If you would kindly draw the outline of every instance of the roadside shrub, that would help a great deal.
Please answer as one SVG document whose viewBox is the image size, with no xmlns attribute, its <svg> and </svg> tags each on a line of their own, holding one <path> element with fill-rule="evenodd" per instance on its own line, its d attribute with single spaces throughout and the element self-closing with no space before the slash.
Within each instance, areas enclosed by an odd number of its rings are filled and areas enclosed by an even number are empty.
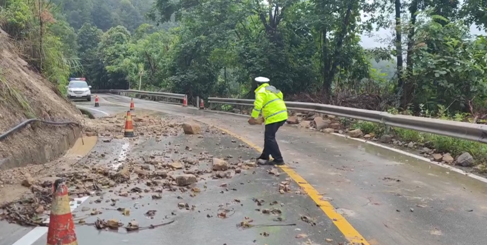
<svg viewBox="0 0 487 245">
<path fill-rule="evenodd" d="M 380 127 L 382 126 L 378 124 L 372 122 L 362 121 L 359 120 L 354 122 L 351 127 L 353 129 L 360 129 L 364 134 L 368 134 L 373 133 L 377 136 L 378 136 L 382 135 L 384 131 L 384 127 Z"/>
</svg>

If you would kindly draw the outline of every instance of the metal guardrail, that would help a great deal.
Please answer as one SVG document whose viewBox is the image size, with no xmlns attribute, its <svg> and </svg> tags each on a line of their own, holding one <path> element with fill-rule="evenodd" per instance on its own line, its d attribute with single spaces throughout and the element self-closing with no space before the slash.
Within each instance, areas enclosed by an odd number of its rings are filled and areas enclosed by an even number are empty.
<svg viewBox="0 0 487 245">
<path fill-rule="evenodd" d="M 487 143 L 487 125 L 482 125 L 469 123 L 444 120 L 418 117 L 402 115 L 395 115 L 385 112 L 376 111 L 337 106 L 322 104 L 298 102 L 285 102 L 289 110 L 312 112 L 333 115 L 337 116 L 362 120 L 386 125 L 387 126 L 396 127 L 452 137 L 485 143 Z M 253 106 L 253 100 L 245 99 L 222 98 L 210 97 L 208 100 L 209 105 L 216 104 L 236 105 L 245 106 Z"/>
<path fill-rule="evenodd" d="M 174 99 L 179 99 L 183 100 L 186 96 L 185 94 L 180 94 L 164 92 L 153 92 L 149 91 L 131 90 L 108 89 L 91 89 L 92 93 L 110 93 L 123 95 L 132 94 L 145 95 L 147 96 L 162 97 Z"/>
</svg>

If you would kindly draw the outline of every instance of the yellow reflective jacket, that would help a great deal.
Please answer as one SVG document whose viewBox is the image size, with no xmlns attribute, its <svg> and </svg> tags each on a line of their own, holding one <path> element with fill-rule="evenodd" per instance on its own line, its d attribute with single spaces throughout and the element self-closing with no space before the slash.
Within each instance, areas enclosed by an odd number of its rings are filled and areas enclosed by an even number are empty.
<svg viewBox="0 0 487 245">
<path fill-rule="evenodd" d="M 257 119 L 261 111 L 266 125 L 269 124 L 283 121 L 288 119 L 288 115 L 287 108 L 283 99 L 283 93 L 279 90 L 273 86 L 270 86 L 267 82 L 258 87 L 255 91 L 255 97 L 254 108 L 252 112 L 252 117 Z"/>
</svg>

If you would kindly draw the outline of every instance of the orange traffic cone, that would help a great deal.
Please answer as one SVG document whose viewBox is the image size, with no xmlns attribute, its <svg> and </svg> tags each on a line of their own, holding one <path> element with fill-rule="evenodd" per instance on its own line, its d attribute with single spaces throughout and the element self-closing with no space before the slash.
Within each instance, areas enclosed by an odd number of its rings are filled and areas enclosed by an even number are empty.
<svg viewBox="0 0 487 245">
<path fill-rule="evenodd" d="M 185 94 L 185 97 L 183 99 L 183 105 L 181 106 L 186 107 L 187 107 L 187 97 Z"/>
<path fill-rule="evenodd" d="M 95 95 L 95 107 L 99 107 L 99 99 L 97 95 Z"/>
<path fill-rule="evenodd" d="M 204 108 L 204 101 L 202 98 L 200 101 L 200 108 L 198 109 L 203 110 L 204 110 L 205 106 Z"/>
<path fill-rule="evenodd" d="M 69 203 L 70 199 L 68 195 L 68 189 L 63 179 L 59 179 L 54 182 L 53 187 L 53 199 L 51 209 L 49 225 L 47 239 L 47 245 L 77 245 L 77 238 L 75 233 L 73 217 L 72 216 Z"/>
<path fill-rule="evenodd" d="M 134 131 L 132 117 L 130 111 L 127 111 L 126 122 L 125 121 L 124 137 L 134 137 Z"/>
<path fill-rule="evenodd" d="M 130 111 L 134 111 L 135 110 L 134 106 L 134 102 L 132 97 L 130 107 Z"/>
</svg>

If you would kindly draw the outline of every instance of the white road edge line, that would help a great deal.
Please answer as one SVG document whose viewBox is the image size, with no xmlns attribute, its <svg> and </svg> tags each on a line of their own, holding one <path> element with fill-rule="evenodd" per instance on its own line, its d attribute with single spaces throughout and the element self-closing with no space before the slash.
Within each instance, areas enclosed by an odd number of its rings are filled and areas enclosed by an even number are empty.
<svg viewBox="0 0 487 245">
<path fill-rule="evenodd" d="M 48 227 L 36 227 L 12 245 L 31 245 L 35 243 L 38 240 L 45 234 L 48 232 Z M 74 201 L 69 202 L 71 212 L 72 212 L 84 202 L 89 199 L 89 195 L 81 198 L 74 198 Z M 42 223 L 48 223 L 49 221 L 49 217 L 47 220 Z"/>
<path fill-rule="evenodd" d="M 349 136 L 336 133 L 332 133 L 332 135 L 354 140 L 369 144 L 386 149 L 391 151 L 411 157 L 419 160 L 427 162 L 431 164 L 445 168 L 451 171 L 459 173 L 467 176 L 482 182 L 487 183 L 487 178 L 482 177 L 478 175 L 466 172 L 458 168 L 452 167 L 448 165 L 432 161 L 430 159 L 405 151 L 391 147 L 380 144 L 375 142 L 369 141 L 362 139 L 349 137 Z"/>
<path fill-rule="evenodd" d="M 438 166 L 445 168 L 451 171 L 465 175 L 471 178 L 475 179 L 484 183 L 487 183 L 487 178 L 474 174 L 466 172 L 458 168 L 452 167 L 448 165 L 438 163 L 430 160 L 430 159 L 411 153 L 398 149 L 380 144 L 362 139 L 349 137 L 349 136 L 336 133 L 331 133 L 333 135 L 365 143 L 369 144 L 398 153 L 404 155 Z M 205 110 L 205 112 L 220 114 L 224 114 L 237 116 L 242 117 L 248 117 L 248 115 L 245 115 L 228 112 L 224 112 L 208 110 Z M 106 101 L 109 103 L 116 104 L 112 102 Z M 120 97 L 126 97 L 122 96 L 118 95 Z"/>
<path fill-rule="evenodd" d="M 107 116 L 111 115 L 110 114 L 104 111 L 92 108 L 79 105 L 77 105 L 75 106 L 83 109 L 95 111 L 103 114 Z"/>
</svg>

